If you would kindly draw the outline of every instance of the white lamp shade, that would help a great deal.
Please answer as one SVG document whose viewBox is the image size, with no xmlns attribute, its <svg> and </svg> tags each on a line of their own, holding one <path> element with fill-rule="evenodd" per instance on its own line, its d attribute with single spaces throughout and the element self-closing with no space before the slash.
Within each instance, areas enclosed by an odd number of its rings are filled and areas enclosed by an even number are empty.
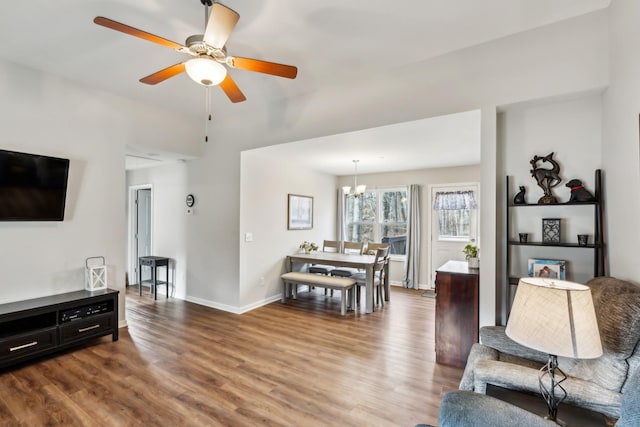
<svg viewBox="0 0 640 427">
<path fill-rule="evenodd" d="M 350 193 L 351 187 L 349 186 L 343 186 L 342 189 L 344 194 L 347 195 Z"/>
<path fill-rule="evenodd" d="M 208 56 L 200 56 L 200 57 L 189 59 L 185 64 L 185 68 L 187 73 L 191 79 L 200 84 L 206 86 L 210 86 L 217 85 L 225 79 L 227 72 L 226 67 Z"/>
<path fill-rule="evenodd" d="M 506 334 L 515 341 L 530 348 L 552 355 L 583 359 L 597 358 L 603 354 L 598 326 L 590 289 L 584 285 L 561 280 L 525 277 L 520 279 L 506 329 Z"/>
<path fill-rule="evenodd" d="M 364 193 L 366 189 L 366 185 L 358 185 L 355 190 L 355 193 L 359 195 Z"/>
</svg>

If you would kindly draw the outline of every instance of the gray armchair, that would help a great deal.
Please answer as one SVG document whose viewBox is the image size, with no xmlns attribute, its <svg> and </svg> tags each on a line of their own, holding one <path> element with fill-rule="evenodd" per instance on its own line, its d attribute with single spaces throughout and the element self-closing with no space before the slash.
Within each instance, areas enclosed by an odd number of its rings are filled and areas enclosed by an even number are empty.
<svg viewBox="0 0 640 427">
<path fill-rule="evenodd" d="M 539 416 L 513 405 L 493 397 L 468 391 L 457 390 L 444 394 L 439 410 L 439 427 L 510 427 L 516 424 L 520 427 L 543 427 L 556 426 L 556 424 Z M 618 427 L 635 427 L 640 426 L 640 372 L 636 372 L 627 382 L 626 391 L 622 396 L 620 410 L 620 417 L 614 426 Z"/>
<path fill-rule="evenodd" d="M 640 287 L 632 283 L 612 278 L 602 278 L 591 279 L 587 284 L 591 288 L 604 354 L 600 358 L 583 360 L 559 358 L 559 366 L 569 378 L 562 384 L 568 394 L 566 402 L 601 413 L 612 419 L 618 419 L 621 415 L 622 397 L 633 388 L 630 378 L 640 370 Z M 480 334 L 481 344 L 473 344 L 459 389 L 485 394 L 487 383 L 506 388 L 537 393 L 539 389 L 538 380 L 538 369 L 547 362 L 548 355 L 517 344 L 506 336 L 504 327 L 481 327 Z M 640 385 L 636 382 L 636 390 Z"/>
</svg>

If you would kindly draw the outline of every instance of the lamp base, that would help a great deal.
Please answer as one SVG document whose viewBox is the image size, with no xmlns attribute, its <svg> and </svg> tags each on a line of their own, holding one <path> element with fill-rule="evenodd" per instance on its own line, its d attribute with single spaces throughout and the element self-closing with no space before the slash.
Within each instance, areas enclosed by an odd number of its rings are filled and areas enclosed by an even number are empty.
<svg viewBox="0 0 640 427">
<path fill-rule="evenodd" d="M 544 419 L 551 421 L 557 424 L 558 426 L 565 427 L 567 426 L 567 423 L 557 418 L 553 419 L 548 416 L 545 416 Z"/>
<path fill-rule="evenodd" d="M 567 396 L 566 390 L 562 387 L 561 383 L 567 379 L 566 375 L 558 368 L 557 356 L 553 355 L 549 355 L 548 363 L 539 370 L 539 385 L 541 394 L 547 404 L 548 410 L 548 416 L 544 418 L 553 421 L 559 425 L 567 425 L 557 418 L 557 412 L 560 404 Z"/>
</svg>

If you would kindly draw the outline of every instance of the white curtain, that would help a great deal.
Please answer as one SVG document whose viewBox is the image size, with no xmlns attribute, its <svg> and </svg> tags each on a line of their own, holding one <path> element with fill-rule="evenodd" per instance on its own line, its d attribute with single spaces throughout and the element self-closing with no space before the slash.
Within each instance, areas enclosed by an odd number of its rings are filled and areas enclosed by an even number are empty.
<svg viewBox="0 0 640 427">
<path fill-rule="evenodd" d="M 473 191 L 457 191 L 453 192 L 437 192 L 435 198 L 433 209 L 436 210 L 468 210 L 477 208 L 477 203 L 476 203 Z"/>
<path fill-rule="evenodd" d="M 408 222 L 405 267 L 403 287 L 419 289 L 419 272 L 420 250 L 420 243 L 421 231 L 420 227 L 421 217 L 420 186 L 416 184 L 409 185 L 408 210 Z"/>
<path fill-rule="evenodd" d="M 339 188 L 337 191 L 337 207 L 336 230 L 336 239 L 340 241 L 344 241 L 346 234 L 346 213 L 345 200 L 346 198 L 342 189 Z"/>
</svg>

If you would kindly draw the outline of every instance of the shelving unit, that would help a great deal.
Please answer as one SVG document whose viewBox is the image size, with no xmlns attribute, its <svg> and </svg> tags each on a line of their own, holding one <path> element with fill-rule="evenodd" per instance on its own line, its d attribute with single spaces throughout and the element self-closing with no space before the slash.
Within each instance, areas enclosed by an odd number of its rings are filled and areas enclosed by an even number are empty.
<svg viewBox="0 0 640 427">
<path fill-rule="evenodd" d="M 569 202 L 550 204 L 514 204 L 512 200 L 513 194 L 510 184 L 509 176 L 506 177 L 506 234 L 505 275 L 508 279 L 509 290 L 513 286 L 517 286 L 519 278 L 511 275 L 512 248 L 516 246 L 528 246 L 540 248 L 554 247 L 575 250 L 593 250 L 593 277 L 605 276 L 604 248 L 605 244 L 603 232 L 603 209 L 602 176 L 601 169 L 596 169 L 595 174 L 595 202 Z M 511 233 L 511 224 L 513 215 L 518 211 L 532 207 L 544 209 L 550 212 L 559 207 L 578 207 L 593 206 L 593 228 L 594 242 L 585 245 L 564 241 L 557 243 L 544 243 L 540 241 L 533 241 L 521 242 L 515 239 Z M 565 220 L 570 221 L 571 217 Z"/>
</svg>

